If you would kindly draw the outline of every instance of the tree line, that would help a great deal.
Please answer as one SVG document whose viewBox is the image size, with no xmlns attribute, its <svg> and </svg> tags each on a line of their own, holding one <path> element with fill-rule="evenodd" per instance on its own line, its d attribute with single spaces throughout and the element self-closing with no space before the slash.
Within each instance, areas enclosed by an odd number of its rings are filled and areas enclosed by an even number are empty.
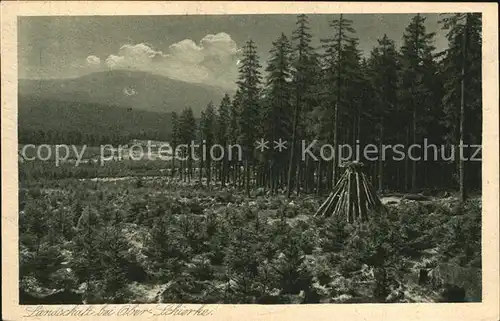
<svg viewBox="0 0 500 321">
<path fill-rule="evenodd" d="M 80 145 L 96 146 L 109 144 L 118 146 L 123 144 L 124 145 L 133 140 L 165 140 L 168 136 L 155 130 L 147 130 L 149 131 L 140 130 L 128 133 L 122 132 L 107 133 L 105 132 L 92 132 L 77 130 L 41 129 L 28 129 L 24 128 L 18 131 L 18 140 L 20 144 L 49 144 L 53 145 L 65 143 L 65 144 Z"/>
<path fill-rule="evenodd" d="M 313 192 L 318 193 L 331 189 L 339 177 L 340 172 L 338 159 L 322 160 L 301 159 L 299 140 L 316 141 L 320 143 L 358 145 L 362 148 L 368 144 L 380 146 L 390 144 L 422 144 L 425 138 L 431 143 L 453 149 L 457 156 L 459 144 L 481 144 L 482 111 L 481 64 L 481 15 L 475 13 L 443 15 L 440 22 L 443 29 L 447 29 L 448 48 L 437 53 L 434 46 L 435 33 L 427 31 L 424 23 L 426 18 L 417 13 L 404 31 L 402 47 L 397 49 L 394 41 L 383 34 L 366 58 L 359 49 L 353 22 L 342 15 L 330 22 L 331 36 L 321 40 L 321 46 L 314 49 L 307 15 L 299 15 L 291 37 L 283 33 L 274 41 L 266 67 L 263 73 L 255 42 L 251 40 L 246 42 L 239 68 L 236 93 L 232 96 L 226 94 L 217 107 L 210 101 L 197 122 L 190 107 L 172 117 L 172 141 L 174 146 L 195 140 L 204 141 L 208 149 L 214 144 L 240 144 L 244 155 L 242 162 L 225 158 L 217 162 L 208 160 L 199 164 L 201 169 L 198 175 L 207 179 L 208 184 L 219 182 L 223 185 L 229 183 L 241 186 L 249 193 L 250 189 L 260 187 L 275 193 L 280 189 L 286 190 L 288 195 Z M 466 162 L 457 157 L 451 161 L 440 160 L 416 161 L 406 158 L 402 161 L 393 160 L 390 152 L 385 160 L 372 161 L 360 159 L 368 165 L 368 172 L 379 191 L 390 190 L 417 191 L 423 187 L 446 188 L 459 188 L 462 199 L 466 197 L 466 188 L 479 189 L 481 185 L 481 162 Z M 193 160 L 179 161 L 181 178 L 185 180 L 193 177 Z M 272 142 L 280 138 L 288 142 L 286 153 L 280 153 L 272 148 Z M 255 141 L 261 138 L 271 142 L 271 148 L 263 151 L 255 150 Z M 414 156 L 422 156 L 424 150 L 413 151 Z M 471 152 L 464 148 L 464 156 Z"/>
</svg>

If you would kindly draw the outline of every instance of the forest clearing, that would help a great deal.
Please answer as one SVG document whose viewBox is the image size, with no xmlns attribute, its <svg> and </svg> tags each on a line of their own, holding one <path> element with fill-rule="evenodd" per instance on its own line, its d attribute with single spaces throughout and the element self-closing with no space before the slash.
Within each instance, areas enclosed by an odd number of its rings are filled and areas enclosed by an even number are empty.
<svg viewBox="0 0 500 321">
<path fill-rule="evenodd" d="M 387 209 L 385 214 L 374 213 L 369 224 L 349 224 L 338 216 L 329 217 L 313 216 L 327 196 L 306 195 L 289 199 L 284 192 L 273 196 L 260 189 L 253 190 L 249 198 L 244 191 L 231 186 L 212 186 L 208 188 L 195 179 L 189 182 L 167 176 L 139 176 L 126 177 L 74 178 L 61 178 L 54 180 L 26 180 L 20 185 L 21 270 L 22 276 L 21 289 L 27 293 L 23 299 L 27 302 L 44 302 L 77 303 L 85 296 L 88 303 L 119 302 L 268 303 L 427 302 L 462 300 L 477 301 L 481 299 L 480 274 L 481 263 L 480 240 L 481 200 L 473 196 L 463 207 L 459 207 L 456 195 L 421 195 L 420 201 L 412 200 L 417 195 L 393 194 L 380 199 Z M 455 285 L 443 294 L 443 282 Z M 444 268 L 440 276 L 435 273 Z"/>
</svg>

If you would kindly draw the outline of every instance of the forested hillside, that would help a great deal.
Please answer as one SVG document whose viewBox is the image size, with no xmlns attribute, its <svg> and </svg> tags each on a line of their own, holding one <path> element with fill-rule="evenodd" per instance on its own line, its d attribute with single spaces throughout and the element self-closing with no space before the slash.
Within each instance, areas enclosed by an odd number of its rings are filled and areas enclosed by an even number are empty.
<svg viewBox="0 0 500 321">
<path fill-rule="evenodd" d="M 34 96 L 19 96 L 18 105 L 18 139 L 20 144 L 67 144 L 96 146 L 100 144 L 126 144 L 132 139 L 170 140 L 171 131 L 171 113 L 165 112 L 161 113 L 134 109 L 118 106 L 49 99 L 44 99 Z"/>
</svg>

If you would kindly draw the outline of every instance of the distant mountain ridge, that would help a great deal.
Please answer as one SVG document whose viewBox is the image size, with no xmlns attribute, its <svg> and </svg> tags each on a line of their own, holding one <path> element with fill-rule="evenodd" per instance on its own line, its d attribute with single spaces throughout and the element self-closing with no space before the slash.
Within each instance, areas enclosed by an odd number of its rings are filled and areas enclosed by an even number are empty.
<svg viewBox="0 0 500 321">
<path fill-rule="evenodd" d="M 137 109 L 158 112 L 179 112 L 187 107 L 191 107 L 197 116 L 211 100 L 216 106 L 227 91 L 218 87 L 201 84 L 188 83 L 141 71 L 112 70 L 93 73 L 81 77 L 68 79 L 44 79 L 40 80 L 30 79 L 19 79 L 18 92 L 20 96 L 27 96 L 62 101 L 98 104 Z"/>
</svg>

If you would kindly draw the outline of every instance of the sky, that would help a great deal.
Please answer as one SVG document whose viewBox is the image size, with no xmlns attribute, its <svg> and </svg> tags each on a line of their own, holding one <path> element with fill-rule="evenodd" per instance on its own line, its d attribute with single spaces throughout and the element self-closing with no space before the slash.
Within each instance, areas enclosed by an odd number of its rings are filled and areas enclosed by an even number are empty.
<svg viewBox="0 0 500 321">
<path fill-rule="evenodd" d="M 20 17 L 18 21 L 18 62 L 20 78 L 72 78 L 99 71 L 130 68 L 153 73 L 188 82 L 209 84 L 227 88 L 234 86 L 241 46 L 249 39 L 255 41 L 263 66 L 267 60 L 272 44 L 282 33 L 290 37 L 296 21 L 296 15 L 185 15 L 181 16 L 78 16 Z M 379 38 L 386 34 L 400 47 L 404 31 L 414 14 L 345 14 L 344 18 L 351 19 L 363 54 L 367 57 Z M 319 39 L 329 37 L 333 34 L 328 22 L 339 15 L 309 15 L 310 31 L 313 36 L 313 46 L 319 46 Z M 437 50 L 444 49 L 447 45 L 445 34 L 438 22 L 439 14 L 424 14 L 427 32 L 436 32 L 435 43 Z"/>
</svg>

